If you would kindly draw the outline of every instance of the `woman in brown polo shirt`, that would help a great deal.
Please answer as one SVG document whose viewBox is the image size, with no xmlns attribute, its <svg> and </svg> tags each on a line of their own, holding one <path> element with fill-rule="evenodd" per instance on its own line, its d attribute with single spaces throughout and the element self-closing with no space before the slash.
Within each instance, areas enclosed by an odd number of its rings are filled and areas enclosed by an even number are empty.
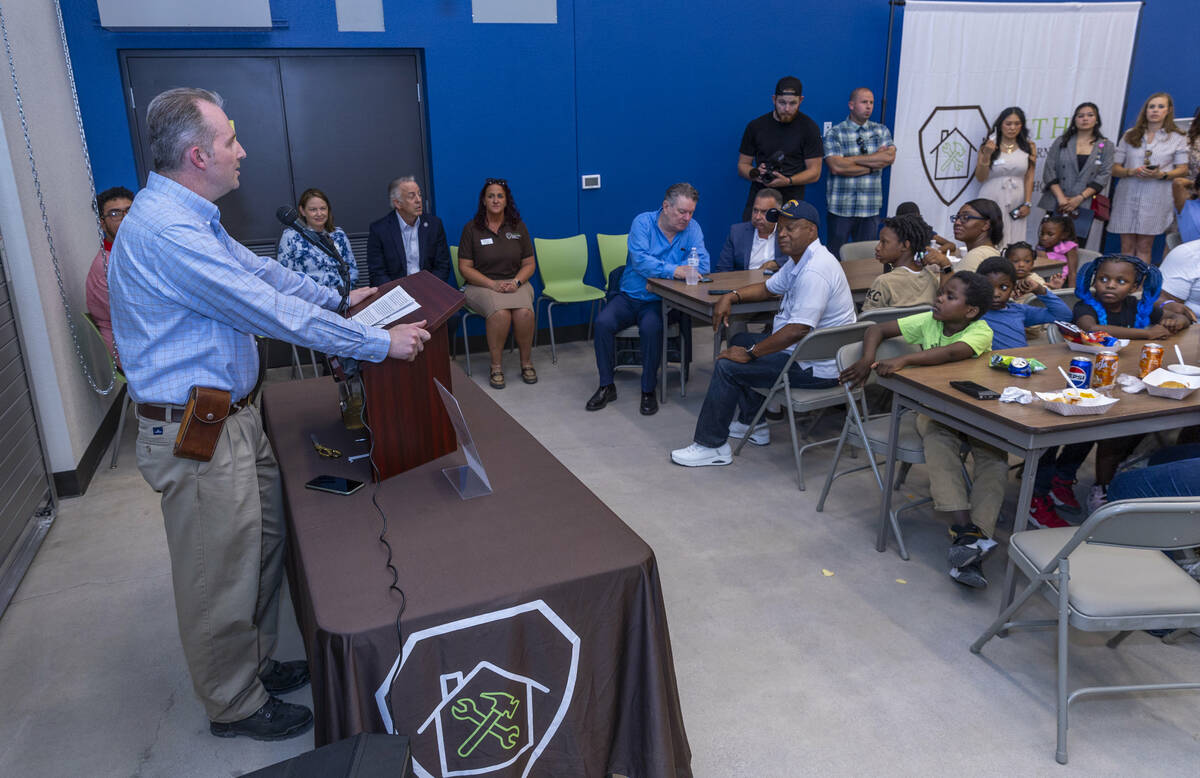
<svg viewBox="0 0 1200 778">
<path fill-rule="evenodd" d="M 501 362 L 504 343 L 511 326 L 519 350 L 522 380 L 529 385 L 537 382 L 537 375 L 531 363 L 531 351 L 534 335 L 533 291 L 529 281 L 536 269 L 532 239 L 518 211 L 507 183 L 504 179 L 488 178 L 480 193 L 476 216 L 463 228 L 458 251 L 459 270 L 466 283 L 465 292 L 468 304 L 486 318 L 486 334 L 491 362 L 489 382 L 493 388 L 502 389 L 505 383 Z"/>
</svg>

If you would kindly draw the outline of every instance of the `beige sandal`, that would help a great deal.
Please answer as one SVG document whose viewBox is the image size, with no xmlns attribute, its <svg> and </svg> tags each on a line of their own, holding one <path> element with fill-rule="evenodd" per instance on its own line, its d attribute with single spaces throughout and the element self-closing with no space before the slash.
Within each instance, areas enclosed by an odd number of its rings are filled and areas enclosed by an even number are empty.
<svg viewBox="0 0 1200 778">
<path fill-rule="evenodd" d="M 500 367 L 493 366 L 490 373 L 489 382 L 490 386 L 495 389 L 501 389 L 505 388 L 505 380 L 503 372 Z"/>
<path fill-rule="evenodd" d="M 538 378 L 536 371 L 532 365 L 526 365 L 521 367 L 521 376 L 524 383 L 529 384 L 537 384 Z"/>
</svg>

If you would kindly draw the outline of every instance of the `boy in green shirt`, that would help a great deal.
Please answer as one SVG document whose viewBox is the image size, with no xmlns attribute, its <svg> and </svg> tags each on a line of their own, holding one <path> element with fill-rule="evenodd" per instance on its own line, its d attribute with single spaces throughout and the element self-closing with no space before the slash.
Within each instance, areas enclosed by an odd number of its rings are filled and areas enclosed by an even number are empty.
<svg viewBox="0 0 1200 778">
<path fill-rule="evenodd" d="M 976 589 L 988 586 L 980 563 L 997 545 L 992 537 L 1003 500 L 1008 471 L 1006 452 L 951 429 L 923 415 L 917 415 L 917 428 L 922 438 L 935 512 L 945 514 L 951 523 L 952 545 L 947 555 L 952 579 Z M 987 278 L 976 273 L 961 270 L 943 284 L 932 311 L 874 325 L 864 334 L 862 358 L 841 373 L 840 380 L 853 386 L 862 385 L 872 369 L 882 377 L 908 366 L 935 365 L 977 357 L 991 349 L 992 329 L 980 318 L 991 306 L 993 290 Z M 920 347 L 920 351 L 877 362 L 874 356 L 881 341 L 895 336 Z M 965 441 L 975 461 L 969 495 L 960 452 Z"/>
</svg>

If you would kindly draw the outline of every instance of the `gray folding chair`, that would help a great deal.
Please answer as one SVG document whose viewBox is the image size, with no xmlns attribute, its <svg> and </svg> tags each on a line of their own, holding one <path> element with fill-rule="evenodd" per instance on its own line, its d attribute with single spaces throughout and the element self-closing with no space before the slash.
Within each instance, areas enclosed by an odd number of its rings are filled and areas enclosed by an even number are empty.
<svg viewBox="0 0 1200 778">
<path fill-rule="evenodd" d="M 799 490 L 805 491 L 802 457 L 804 452 L 812 447 L 833 442 L 839 438 L 831 438 L 799 446 L 795 414 L 841 405 L 846 402 L 847 395 L 840 385 L 825 389 L 792 389 L 788 373 L 793 362 L 835 358 L 838 350 L 849 343 L 860 342 L 870 323 L 858 322 L 852 324 L 813 330 L 797 343 L 790 357 L 770 389 L 754 389 L 755 392 L 765 396 L 746 434 L 735 446 L 732 453 L 737 456 L 755 430 L 775 395 L 782 393 L 790 400 L 787 404 L 787 414 L 790 434 L 797 471 Z"/>
<path fill-rule="evenodd" d="M 879 323 L 891 321 L 917 314 L 930 311 L 931 305 L 916 305 L 918 306 L 880 308 L 863 311 L 858 314 L 858 322 L 864 322 Z"/>
<path fill-rule="evenodd" d="M 1080 267 L 1094 260 L 1102 255 L 1101 252 L 1084 248 L 1077 248 L 1076 251 L 1077 255 L 1078 265 Z"/>
<path fill-rule="evenodd" d="M 1068 705 L 1077 699 L 1089 695 L 1200 688 L 1200 683 L 1190 682 L 1082 687 L 1068 694 L 1068 626 L 1088 632 L 1118 631 L 1106 644 L 1115 647 L 1134 630 L 1200 628 L 1200 584 L 1161 552 L 1200 546 L 1200 498 L 1186 497 L 1130 500 L 1107 503 L 1077 528 L 1041 529 L 1018 532 L 1011 536 L 1004 592 L 1008 592 L 1015 567 L 1031 581 L 969 648 L 976 655 L 993 636 L 1021 627 L 1057 627 L 1057 762 L 1067 764 Z M 1009 620 L 1039 591 L 1057 607 L 1055 619 L 1015 621 Z"/>
<path fill-rule="evenodd" d="M 842 385 L 846 398 L 847 415 L 830 470 L 815 509 L 821 513 L 834 480 L 843 476 L 870 468 L 881 494 L 885 487 L 876 456 L 887 457 L 889 447 L 890 413 L 867 415 L 865 407 L 861 409 L 848 386 Z M 910 412 L 902 417 L 895 458 L 902 464 L 894 489 L 899 489 L 912 465 L 924 463 L 923 443 L 915 424 L 915 414 Z M 915 346 L 898 337 L 882 341 L 876 353 L 877 359 L 888 359 L 918 350 Z M 902 558 L 908 559 L 908 555 L 898 523 L 898 514 L 905 510 L 930 502 L 931 498 L 920 498 L 893 508 L 889 516 Z M 836 472 L 843 451 L 847 445 L 866 450 L 866 464 Z M 838 350 L 837 359 L 839 371 L 845 369 L 862 357 L 862 342 L 847 344 Z M 861 395 L 865 386 L 875 383 L 876 377 L 872 371 L 863 387 L 853 390 Z"/>
<path fill-rule="evenodd" d="M 874 250 L 878 242 L 874 240 L 868 241 L 860 241 L 843 244 L 839 251 L 841 261 L 872 258 L 874 257 Z"/>
</svg>

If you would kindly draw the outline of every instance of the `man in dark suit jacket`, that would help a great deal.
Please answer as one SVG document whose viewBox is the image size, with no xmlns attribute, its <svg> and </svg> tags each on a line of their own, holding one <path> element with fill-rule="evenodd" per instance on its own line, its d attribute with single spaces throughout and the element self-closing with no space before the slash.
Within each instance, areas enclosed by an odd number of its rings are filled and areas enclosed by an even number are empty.
<svg viewBox="0 0 1200 778">
<path fill-rule="evenodd" d="M 450 253 L 442 222 L 436 215 L 424 215 L 422 193 L 414 177 L 406 176 L 393 180 L 389 186 L 389 198 L 394 210 L 370 225 L 367 252 L 370 285 L 374 286 L 424 270 L 428 270 L 451 286 L 457 286 L 450 263 Z"/>
<path fill-rule="evenodd" d="M 731 228 L 713 272 L 766 268 L 773 270 L 778 269 L 776 258 L 781 256 L 777 241 L 776 224 L 766 221 L 766 211 L 782 206 L 782 196 L 779 191 L 771 188 L 764 188 L 758 192 L 753 203 L 750 221 L 734 224 Z"/>
</svg>

